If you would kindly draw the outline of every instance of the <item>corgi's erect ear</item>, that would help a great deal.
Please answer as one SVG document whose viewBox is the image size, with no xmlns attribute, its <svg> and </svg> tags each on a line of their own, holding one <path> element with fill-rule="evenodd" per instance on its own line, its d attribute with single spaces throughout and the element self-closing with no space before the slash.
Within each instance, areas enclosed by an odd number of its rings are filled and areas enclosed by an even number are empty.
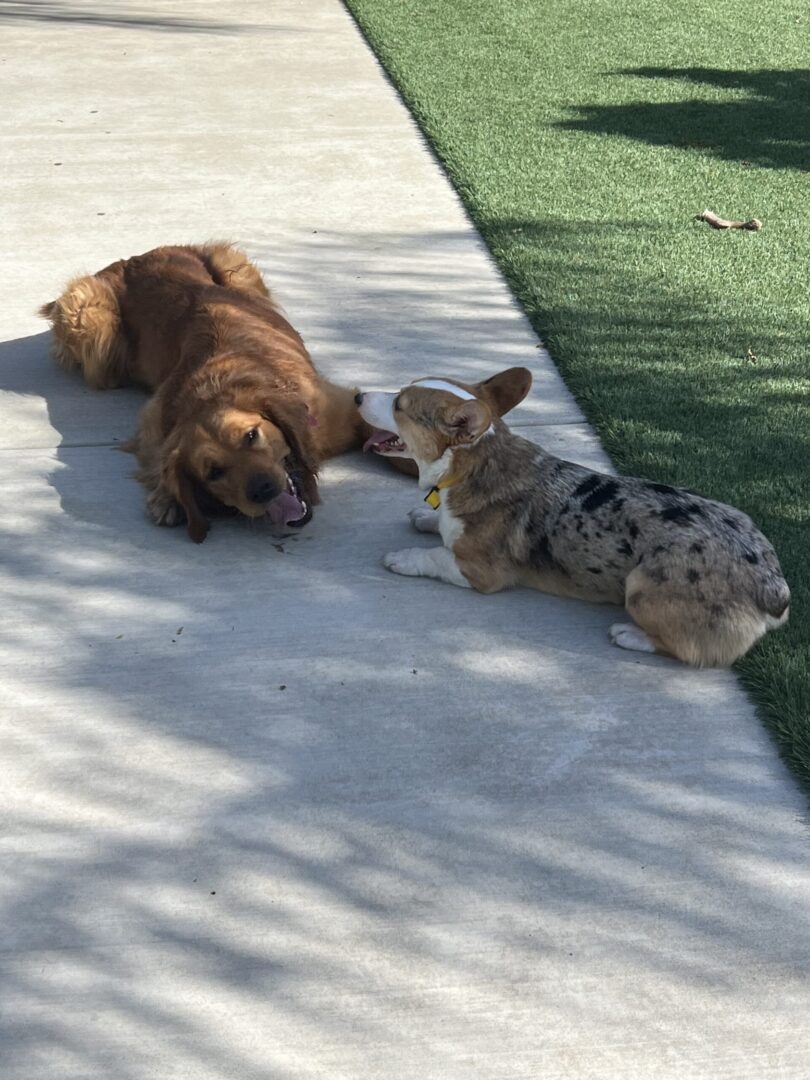
<svg viewBox="0 0 810 1080">
<path fill-rule="evenodd" d="M 485 402 L 476 399 L 461 401 L 445 408 L 442 418 L 442 425 L 457 446 L 471 443 L 478 439 L 490 426 L 492 419 L 492 415 L 489 407 Z"/>
<path fill-rule="evenodd" d="M 532 384 L 532 374 L 529 369 L 522 367 L 514 367 L 505 370 L 477 384 L 474 389 L 476 394 L 488 402 L 498 416 L 502 416 L 518 405 L 527 396 Z"/>
</svg>

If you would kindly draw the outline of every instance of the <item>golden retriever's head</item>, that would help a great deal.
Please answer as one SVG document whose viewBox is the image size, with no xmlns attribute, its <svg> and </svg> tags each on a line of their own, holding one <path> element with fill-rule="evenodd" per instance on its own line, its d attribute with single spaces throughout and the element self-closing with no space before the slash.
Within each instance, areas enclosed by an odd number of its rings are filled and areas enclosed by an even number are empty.
<svg viewBox="0 0 810 1080">
<path fill-rule="evenodd" d="M 268 517 L 274 524 L 296 528 L 304 526 L 312 518 L 312 507 L 317 501 L 316 465 L 307 432 L 308 412 L 304 403 L 265 402 L 257 409 L 227 404 L 212 405 L 177 423 L 164 447 L 163 481 L 186 512 L 189 535 L 197 544 L 206 538 L 209 525 L 207 518 L 223 506 L 251 518 Z"/>
</svg>

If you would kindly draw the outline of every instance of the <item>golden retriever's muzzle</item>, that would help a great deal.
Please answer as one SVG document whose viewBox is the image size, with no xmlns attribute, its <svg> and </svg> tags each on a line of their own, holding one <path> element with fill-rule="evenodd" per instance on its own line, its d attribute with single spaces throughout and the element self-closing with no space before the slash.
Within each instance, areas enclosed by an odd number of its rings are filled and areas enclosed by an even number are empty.
<svg viewBox="0 0 810 1080">
<path fill-rule="evenodd" d="M 249 477 L 245 489 L 245 497 L 248 502 L 262 508 L 265 515 L 277 526 L 300 528 L 309 522 L 312 517 L 311 500 L 306 497 L 300 475 L 294 470 L 285 473 L 283 484 L 270 474 L 258 473 Z"/>
<path fill-rule="evenodd" d="M 257 474 L 250 477 L 246 486 L 246 490 L 245 494 L 248 501 L 263 504 L 269 503 L 273 499 L 277 497 L 281 492 L 281 488 L 270 475 Z"/>
</svg>

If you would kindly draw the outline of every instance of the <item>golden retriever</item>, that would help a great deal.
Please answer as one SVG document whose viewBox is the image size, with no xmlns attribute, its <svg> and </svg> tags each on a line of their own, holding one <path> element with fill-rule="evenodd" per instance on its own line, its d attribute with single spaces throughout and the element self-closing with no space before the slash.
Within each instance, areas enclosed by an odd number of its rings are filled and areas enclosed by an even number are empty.
<svg viewBox="0 0 810 1080">
<path fill-rule="evenodd" d="M 276 524 L 297 527 L 308 522 L 318 499 L 316 477 L 320 461 L 358 445 L 365 430 L 353 404 L 353 391 L 333 385 L 318 374 L 299 335 L 276 308 L 257 269 L 241 251 L 223 243 L 196 247 L 164 247 L 112 264 L 96 274 L 72 281 L 60 298 L 40 311 L 52 322 L 57 360 L 66 368 L 80 368 L 87 382 L 98 389 L 137 384 L 154 393 L 140 417 L 139 429 L 131 445 L 140 462 L 139 480 L 146 487 L 149 512 L 157 524 L 174 525 L 186 520 L 190 537 L 199 544 L 208 532 L 208 516 L 227 510 L 254 518 L 269 516 Z"/>
</svg>

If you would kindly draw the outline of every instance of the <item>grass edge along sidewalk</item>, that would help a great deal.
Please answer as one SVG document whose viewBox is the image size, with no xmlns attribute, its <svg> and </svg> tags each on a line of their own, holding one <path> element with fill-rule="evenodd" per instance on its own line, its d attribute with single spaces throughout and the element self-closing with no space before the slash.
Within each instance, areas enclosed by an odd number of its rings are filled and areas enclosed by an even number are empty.
<svg viewBox="0 0 810 1080">
<path fill-rule="evenodd" d="M 710 12 L 696 0 L 677 0 L 663 7 L 646 0 L 621 11 L 609 0 L 582 5 L 566 0 L 344 0 L 429 140 L 524 309 L 620 471 L 694 489 L 745 509 L 774 542 L 793 593 L 789 627 L 769 635 L 736 668 L 800 780 L 810 790 L 810 436 L 807 355 L 810 338 L 810 214 L 810 81 L 802 51 L 810 20 L 800 0 L 770 7 L 767 21 L 752 0 L 716 0 Z M 763 219 L 762 232 L 717 232 L 692 218 L 708 206 L 726 217 Z"/>
</svg>

